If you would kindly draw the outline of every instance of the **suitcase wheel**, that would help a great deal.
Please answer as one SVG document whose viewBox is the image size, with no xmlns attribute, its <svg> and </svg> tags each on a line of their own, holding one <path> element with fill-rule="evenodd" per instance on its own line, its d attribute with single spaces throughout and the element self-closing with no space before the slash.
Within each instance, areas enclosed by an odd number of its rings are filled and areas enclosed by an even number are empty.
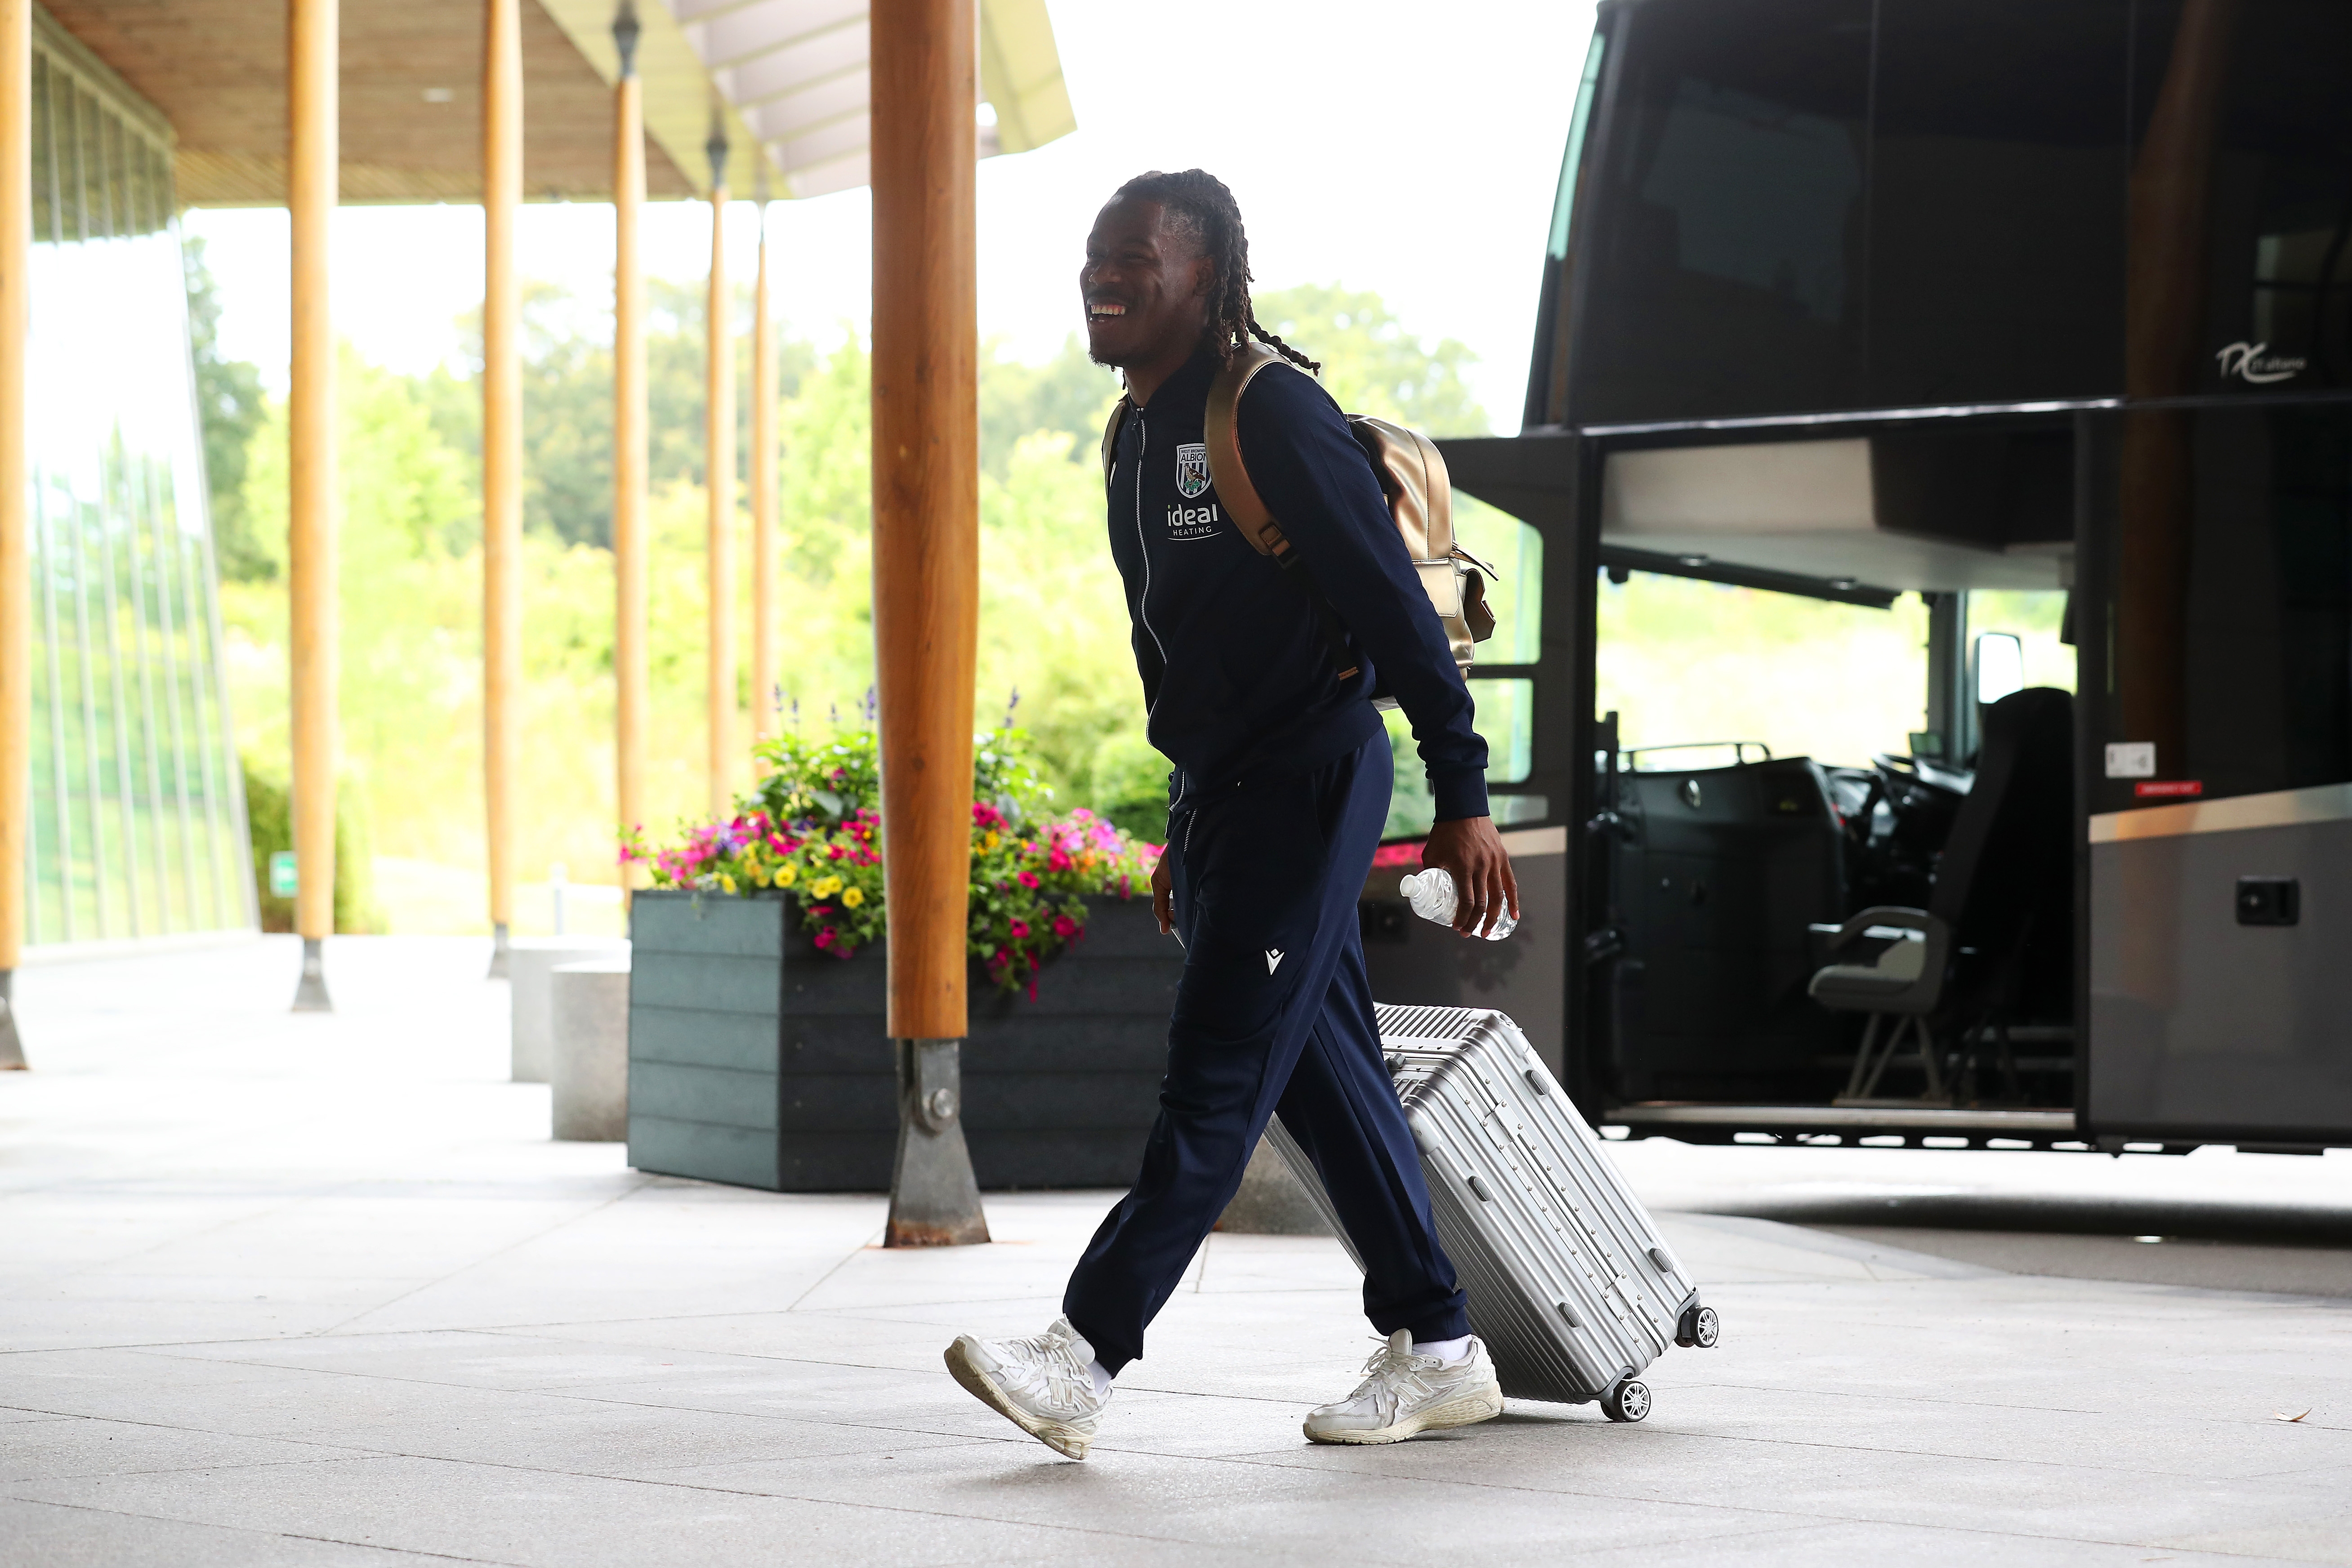
<svg viewBox="0 0 2352 1568">
<path fill-rule="evenodd" d="M 1653 1398 L 1645 1384 L 1637 1380 L 1626 1379 L 1602 1395 L 1600 1403 L 1604 1413 L 1611 1421 L 1621 1423 L 1641 1422 L 1650 1412 Z"/>
<path fill-rule="evenodd" d="M 1685 1347 L 1713 1348 L 1719 1340 L 1719 1319 L 1714 1309 L 1698 1305 L 1686 1311 L 1678 1325 L 1676 1343 Z"/>
</svg>

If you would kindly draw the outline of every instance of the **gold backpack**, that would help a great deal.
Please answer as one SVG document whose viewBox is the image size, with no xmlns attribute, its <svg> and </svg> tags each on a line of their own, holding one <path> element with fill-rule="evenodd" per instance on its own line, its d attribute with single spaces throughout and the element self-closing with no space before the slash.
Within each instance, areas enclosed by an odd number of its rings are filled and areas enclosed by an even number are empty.
<svg viewBox="0 0 2352 1568">
<path fill-rule="evenodd" d="M 1418 576 L 1448 636 L 1454 660 L 1465 678 L 1475 660 L 1475 644 L 1492 637 L 1496 618 L 1486 602 L 1480 571 L 1498 579 L 1495 569 L 1454 542 L 1448 476 L 1443 456 L 1428 439 L 1409 429 L 1369 416 L 1347 415 L 1348 427 L 1369 458 Z M 1213 381 L 1207 400 L 1204 435 L 1211 484 L 1244 537 L 1259 552 L 1287 567 L 1300 561 L 1249 479 L 1238 443 L 1234 414 L 1241 395 L 1258 372 L 1283 360 L 1273 349 L 1254 342 L 1242 344 Z M 1101 448 L 1106 479 L 1109 477 L 1117 438 L 1131 404 L 1122 396 L 1109 417 Z M 1376 695 L 1375 706 L 1393 708 L 1394 699 Z"/>
</svg>

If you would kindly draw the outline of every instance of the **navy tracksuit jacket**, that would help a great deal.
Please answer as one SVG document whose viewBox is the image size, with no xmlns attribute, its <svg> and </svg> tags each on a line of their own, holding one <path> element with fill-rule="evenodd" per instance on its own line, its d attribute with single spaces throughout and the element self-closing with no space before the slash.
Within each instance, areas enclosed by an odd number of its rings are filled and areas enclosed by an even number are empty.
<svg viewBox="0 0 2352 1568">
<path fill-rule="evenodd" d="M 1218 361 L 1203 352 L 1124 419 L 1108 481 L 1109 540 L 1124 580 L 1154 745 L 1172 760 L 1169 831 L 1177 928 L 1185 948 L 1160 1104 L 1137 1183 L 1100 1226 L 1066 1289 L 1064 1310 L 1111 1372 L 1141 1354 L 1145 1331 L 1238 1186 L 1246 1161 L 1274 1113 L 1314 1160 L 1365 1268 L 1365 1310 L 1381 1334 L 1410 1328 L 1418 1341 L 1468 1333 L 1464 1295 L 1435 1236 L 1416 1150 L 1381 1056 L 1360 946 L 1356 906 L 1389 809 L 1392 768 L 1382 723 L 1370 699 L 1376 682 L 1398 699 L 1419 742 L 1441 820 L 1486 815 L 1484 742 L 1472 729 L 1472 701 L 1362 451 L 1320 384 L 1287 364 L 1262 370 L 1244 395 L 1235 417 L 1248 475 L 1306 566 L 1286 571 L 1242 538 L 1208 480 L 1203 429 L 1206 395 Z"/>
</svg>

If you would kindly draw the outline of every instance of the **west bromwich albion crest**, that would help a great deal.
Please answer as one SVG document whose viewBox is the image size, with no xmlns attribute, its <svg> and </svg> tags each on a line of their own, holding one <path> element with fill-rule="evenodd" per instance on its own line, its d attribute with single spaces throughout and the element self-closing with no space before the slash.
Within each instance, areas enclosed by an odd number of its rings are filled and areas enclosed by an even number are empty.
<svg viewBox="0 0 2352 1568">
<path fill-rule="evenodd" d="M 1211 483 L 1205 443 L 1179 444 L 1176 449 L 1176 482 L 1180 494 L 1186 499 L 1197 498 L 1209 489 Z"/>
</svg>

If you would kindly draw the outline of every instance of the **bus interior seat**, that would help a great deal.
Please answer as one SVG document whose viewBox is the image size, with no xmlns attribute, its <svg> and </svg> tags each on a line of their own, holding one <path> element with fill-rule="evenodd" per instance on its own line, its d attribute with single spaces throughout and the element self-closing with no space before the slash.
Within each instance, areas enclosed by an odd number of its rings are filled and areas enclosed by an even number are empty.
<svg viewBox="0 0 2352 1568">
<path fill-rule="evenodd" d="M 1843 1099 L 1868 1099 L 1907 1032 L 1914 1033 L 1929 1098 L 1946 1096 L 1937 1025 L 1969 1037 L 1989 1026 L 1999 1036 L 2007 1073 L 2007 1027 L 2071 1021 L 2073 934 L 2073 699 L 2064 691 L 2036 687 L 2013 693 L 1985 710 L 1975 784 L 1963 801 L 1937 868 L 1927 910 L 1882 906 L 1864 910 L 1844 921 L 1828 945 L 1834 952 L 1874 932 L 1903 932 L 1870 963 L 1837 963 L 1819 970 L 1807 987 L 1811 997 L 1832 1011 L 1871 1014 Z M 1876 1030 L 1887 1016 L 1897 1022 L 1882 1041 Z"/>
<path fill-rule="evenodd" d="M 1620 1089 L 1631 1100 L 1738 1098 L 1800 1100 L 1811 1095 L 1822 1053 L 1834 1048 L 1836 1024 L 1806 1000 L 1803 988 L 1815 964 L 1808 923 L 1841 918 L 1846 907 L 1844 837 L 1822 768 L 1807 757 L 1767 758 L 1698 770 L 1626 771 L 1618 773 L 1617 807 L 1622 825 L 1611 857 L 1612 920 L 1622 927 L 1626 953 L 1612 980 L 1612 1049 Z"/>
</svg>

